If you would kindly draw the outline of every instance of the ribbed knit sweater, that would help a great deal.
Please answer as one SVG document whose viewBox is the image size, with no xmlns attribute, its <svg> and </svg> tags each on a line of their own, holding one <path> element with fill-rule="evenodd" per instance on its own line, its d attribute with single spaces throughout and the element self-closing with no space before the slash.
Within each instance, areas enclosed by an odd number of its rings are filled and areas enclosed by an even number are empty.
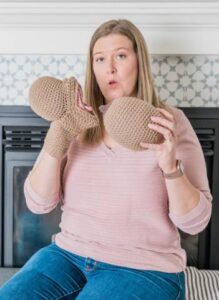
<svg viewBox="0 0 219 300">
<path fill-rule="evenodd" d="M 185 215 L 179 216 L 169 212 L 168 195 L 164 178 L 153 150 L 148 150 L 136 152 L 119 145 L 109 149 L 102 140 L 98 146 L 86 146 L 77 139 L 73 140 L 67 154 L 63 161 L 62 188 L 58 194 L 48 199 L 37 194 L 32 187 L 28 176 L 25 181 L 24 190 L 27 205 L 31 211 L 39 214 L 49 212 L 57 206 L 58 202 L 62 200 L 62 217 L 60 225 L 60 231 L 55 238 L 56 244 L 60 247 L 76 254 L 112 264 L 146 270 L 157 270 L 167 272 L 179 272 L 184 270 L 186 266 L 186 254 L 180 244 L 180 236 L 177 228 L 190 234 L 197 234 L 206 227 L 211 215 L 211 204 L 212 198 L 209 187 L 204 156 L 198 139 L 188 119 L 180 109 L 173 107 L 173 112 L 177 121 L 177 137 L 176 154 L 177 158 L 182 160 L 187 178 L 200 192 L 200 199 L 198 205 Z M 43 148 L 35 164 L 37 164 L 44 150 Z"/>
</svg>

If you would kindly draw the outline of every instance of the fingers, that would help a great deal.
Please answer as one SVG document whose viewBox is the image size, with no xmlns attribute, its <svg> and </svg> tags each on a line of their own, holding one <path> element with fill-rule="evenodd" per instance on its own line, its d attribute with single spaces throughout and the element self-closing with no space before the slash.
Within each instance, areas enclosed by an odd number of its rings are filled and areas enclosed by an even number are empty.
<svg viewBox="0 0 219 300">
<path fill-rule="evenodd" d="M 160 133 L 168 135 L 169 133 L 167 132 L 171 132 L 171 133 L 174 137 L 176 133 L 175 124 L 173 121 L 170 121 L 164 118 L 155 116 L 156 117 L 151 117 L 151 120 L 157 124 L 155 124 L 149 123 L 149 127 L 152 128 L 157 128 L 157 129 L 162 131 Z M 153 126 L 154 125 L 156 126 Z M 162 126 L 159 126 L 160 125 Z M 153 127 L 150 127 L 151 126 Z"/>
<path fill-rule="evenodd" d="M 176 129 L 174 116 L 170 113 L 164 109 L 160 108 L 156 108 L 163 114 L 164 117 L 154 116 L 151 117 L 151 119 L 153 123 L 150 123 L 148 124 L 149 128 L 156 130 L 164 136 L 165 140 L 170 140 L 172 141 L 176 136 Z"/>
<path fill-rule="evenodd" d="M 149 122 L 148 127 L 160 133 L 164 136 L 165 140 L 172 141 L 174 139 L 174 135 L 171 129 L 167 128 L 164 127 L 157 124 L 154 124 L 150 123 Z"/>
<path fill-rule="evenodd" d="M 89 112 L 94 115 L 93 108 L 92 107 L 87 105 L 86 103 L 85 105 L 85 109 Z"/>
<path fill-rule="evenodd" d="M 175 129 L 175 124 L 171 121 L 168 120 L 161 117 L 156 116 L 152 116 L 151 119 L 153 121 L 160 124 L 165 127 L 170 129 L 173 133 Z"/>
<path fill-rule="evenodd" d="M 94 114 L 93 112 L 93 108 L 85 103 L 84 103 L 82 99 L 83 99 L 83 94 L 81 86 L 78 85 L 76 89 L 76 98 L 77 106 L 81 108 L 81 109 L 89 112 L 93 114 Z"/>
<path fill-rule="evenodd" d="M 168 119 L 172 121 L 174 121 L 174 116 L 166 110 L 162 108 L 155 108 L 158 110 Z"/>
<path fill-rule="evenodd" d="M 93 108 L 92 107 L 87 105 L 87 104 L 82 101 L 80 101 L 79 104 L 79 106 L 81 109 L 91 113 L 91 114 L 95 114 L 93 112 Z"/>
<path fill-rule="evenodd" d="M 145 148 L 153 150 L 162 150 L 162 144 L 152 144 L 144 142 L 141 142 L 140 145 L 144 148 Z"/>
<path fill-rule="evenodd" d="M 80 85 L 78 84 L 77 83 L 76 90 L 76 100 L 77 104 L 80 108 L 85 109 L 85 106 L 82 100 L 83 96 L 82 89 Z"/>
</svg>

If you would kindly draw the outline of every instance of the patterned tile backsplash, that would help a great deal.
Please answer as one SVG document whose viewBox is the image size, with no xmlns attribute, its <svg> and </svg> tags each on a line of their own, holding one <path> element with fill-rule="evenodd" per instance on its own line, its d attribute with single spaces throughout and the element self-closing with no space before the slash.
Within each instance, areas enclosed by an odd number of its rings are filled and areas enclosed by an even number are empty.
<svg viewBox="0 0 219 300">
<path fill-rule="evenodd" d="M 175 106 L 200 107 L 219 107 L 219 56 L 213 55 L 151 55 L 151 66 L 157 92 L 162 100 Z M 82 55 L 0 55 L 0 105 L 28 105 L 27 97 L 29 88 L 32 82 L 38 77 L 47 75 L 56 77 L 61 79 L 65 77 L 75 76 L 83 86 L 86 63 L 86 56 Z"/>
</svg>

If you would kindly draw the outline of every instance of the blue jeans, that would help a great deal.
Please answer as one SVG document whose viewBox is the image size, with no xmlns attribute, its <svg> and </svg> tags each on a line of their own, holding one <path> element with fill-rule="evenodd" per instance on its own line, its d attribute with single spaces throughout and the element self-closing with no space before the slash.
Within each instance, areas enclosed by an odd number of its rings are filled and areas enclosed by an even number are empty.
<svg viewBox="0 0 219 300">
<path fill-rule="evenodd" d="M 61 300 L 68 300 L 72 299 L 83 300 L 121 300 L 142 299 L 153 300 L 173 300 L 177 299 L 182 300 L 185 296 L 185 280 L 183 272 L 177 273 L 166 273 L 158 271 L 142 270 L 127 267 L 123 267 L 98 261 L 88 257 L 83 257 L 72 253 L 62 249 L 54 243 L 41 249 L 32 256 L 28 261 L 8 282 L 4 284 L 0 290 L 0 299 L 5 300 Z"/>
</svg>

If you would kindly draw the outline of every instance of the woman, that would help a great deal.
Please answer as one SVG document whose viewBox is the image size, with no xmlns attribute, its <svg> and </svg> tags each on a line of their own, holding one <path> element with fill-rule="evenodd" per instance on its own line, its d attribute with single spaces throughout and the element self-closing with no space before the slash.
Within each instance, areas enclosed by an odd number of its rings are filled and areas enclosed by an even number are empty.
<svg viewBox="0 0 219 300">
<path fill-rule="evenodd" d="M 87 130 L 72 141 L 67 153 L 62 159 L 54 158 L 43 149 L 25 182 L 25 194 L 28 207 L 35 213 L 45 213 L 51 211 L 63 197 L 61 232 L 56 235 L 53 243 L 37 252 L 12 279 L 5 284 L 0 291 L 0 298 L 5 299 L 105 299 L 160 299 L 164 300 L 185 299 L 185 285 L 184 270 L 186 266 L 186 255 L 180 244 L 180 239 L 177 228 L 193 235 L 203 230 L 208 223 L 211 213 L 211 196 L 207 179 L 204 157 L 198 139 L 187 118 L 181 110 L 163 104 L 156 95 L 151 74 L 147 49 L 143 36 L 133 24 L 126 20 L 111 20 L 101 25 L 95 32 L 91 40 L 87 64 L 85 91 L 86 104 L 80 101 L 79 106 L 90 113 L 94 112 L 98 114 L 101 126 Z M 142 146 L 146 151 L 133 152 L 123 147 L 110 137 L 103 125 L 103 116 L 98 110 L 101 105 L 103 109 L 115 99 L 124 96 L 135 96 L 156 106 L 163 116 L 153 118 L 149 127 L 163 135 L 165 141 L 161 144 L 148 144 L 142 141 Z"/>
</svg>

